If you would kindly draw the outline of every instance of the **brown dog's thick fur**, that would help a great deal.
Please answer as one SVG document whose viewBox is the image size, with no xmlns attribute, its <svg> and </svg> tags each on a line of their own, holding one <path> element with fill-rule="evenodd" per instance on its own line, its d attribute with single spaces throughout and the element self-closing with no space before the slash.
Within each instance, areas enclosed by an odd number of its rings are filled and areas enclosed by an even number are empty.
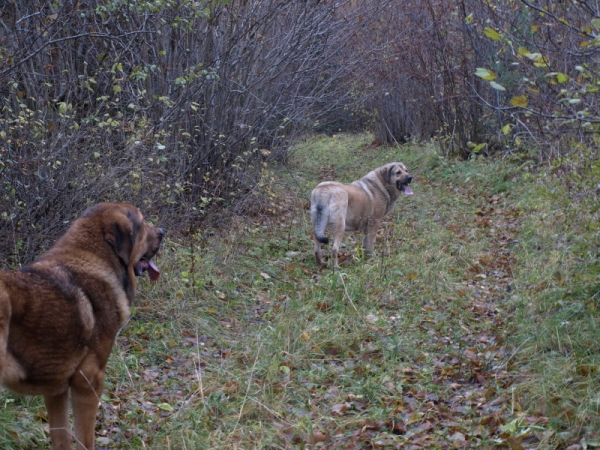
<svg viewBox="0 0 600 450">
<path fill-rule="evenodd" d="M 317 264 L 323 264 L 321 252 L 321 243 L 329 243 L 324 233 L 329 225 L 333 227 L 334 241 L 332 251 L 333 266 L 338 266 L 338 252 L 345 231 L 362 231 L 365 235 L 363 242 L 363 247 L 367 253 L 373 253 L 376 234 L 384 216 L 390 212 L 401 193 L 412 196 L 412 191 L 409 186 L 412 179 L 404 164 L 397 162 L 384 165 L 370 172 L 362 178 L 347 185 L 337 182 L 321 182 L 311 193 L 311 218 L 315 239 L 314 253 Z"/>
<path fill-rule="evenodd" d="M 96 413 L 103 387 L 106 365 L 118 332 L 128 321 L 136 289 L 136 277 L 147 270 L 154 281 L 160 274 L 151 259 L 158 251 L 164 231 L 144 222 L 141 212 L 134 206 L 121 203 L 102 203 L 88 209 L 66 232 L 49 251 L 34 262 L 18 271 L 0 271 L 0 383 L 15 392 L 27 395 L 43 395 L 48 412 L 52 449 L 59 450 L 73 449 L 73 439 L 68 420 L 68 399 L 70 390 L 77 449 L 93 450 Z"/>
</svg>

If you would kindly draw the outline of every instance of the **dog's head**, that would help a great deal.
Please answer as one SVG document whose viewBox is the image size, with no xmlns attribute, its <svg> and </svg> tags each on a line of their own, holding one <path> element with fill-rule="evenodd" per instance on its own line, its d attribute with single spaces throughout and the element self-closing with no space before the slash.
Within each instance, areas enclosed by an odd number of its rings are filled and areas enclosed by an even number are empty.
<svg viewBox="0 0 600 450">
<path fill-rule="evenodd" d="M 93 217 L 101 221 L 104 240 L 110 245 L 126 269 L 130 279 L 134 283 L 134 276 L 139 276 L 148 270 L 149 278 L 153 281 L 158 279 L 160 272 L 152 259 L 158 251 L 164 235 L 164 230 L 156 227 L 145 222 L 142 214 L 138 208 L 126 203 L 102 203 L 88 209 L 82 217 Z"/>
<path fill-rule="evenodd" d="M 414 195 L 409 185 L 412 181 L 413 177 L 412 177 L 403 163 L 397 162 L 393 163 L 390 163 L 380 168 L 382 177 L 388 185 L 395 186 L 398 191 L 402 192 L 406 195 Z"/>
</svg>

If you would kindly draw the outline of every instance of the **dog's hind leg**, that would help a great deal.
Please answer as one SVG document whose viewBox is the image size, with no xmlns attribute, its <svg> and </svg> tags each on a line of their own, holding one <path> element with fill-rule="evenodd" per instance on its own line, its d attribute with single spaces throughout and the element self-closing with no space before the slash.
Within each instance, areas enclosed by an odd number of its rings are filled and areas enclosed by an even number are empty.
<svg viewBox="0 0 600 450">
<path fill-rule="evenodd" d="M 315 237 L 314 252 L 316 262 L 319 266 L 323 264 L 321 247 L 321 243 Z"/>
<path fill-rule="evenodd" d="M 88 360 L 88 364 L 82 364 L 73 378 L 71 386 L 71 400 L 73 409 L 75 433 L 77 440 L 77 450 L 92 450 L 94 447 L 94 436 L 96 416 L 104 383 L 104 373 L 94 362 Z"/>
<path fill-rule="evenodd" d="M 340 215 L 336 219 L 334 226 L 334 239 L 332 249 L 332 258 L 334 267 L 338 267 L 338 255 L 340 246 L 344 235 L 345 229 L 345 217 Z"/>
<path fill-rule="evenodd" d="M 316 198 L 311 201 L 311 219 L 314 235 L 315 242 L 314 251 L 316 263 L 319 265 L 323 264 L 321 249 L 321 243 L 327 244 L 328 240 L 325 234 L 329 219 L 326 206 Z"/>
<path fill-rule="evenodd" d="M 10 300 L 5 292 L 0 292 L 0 385 L 2 382 L 6 362 L 9 328 L 11 313 L 11 307 Z"/>
<path fill-rule="evenodd" d="M 48 420 L 50 431 L 51 444 L 53 450 L 72 450 L 73 437 L 71 433 L 68 417 L 68 390 L 58 395 L 45 395 L 44 398 L 48 416 Z"/>
</svg>

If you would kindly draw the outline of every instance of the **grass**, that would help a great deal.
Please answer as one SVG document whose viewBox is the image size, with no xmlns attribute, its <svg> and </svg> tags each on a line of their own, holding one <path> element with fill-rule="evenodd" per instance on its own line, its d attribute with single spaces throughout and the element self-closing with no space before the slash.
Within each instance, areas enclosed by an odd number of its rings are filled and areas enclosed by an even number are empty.
<svg viewBox="0 0 600 450">
<path fill-rule="evenodd" d="M 158 262 L 163 272 L 158 283 L 141 282 L 134 317 L 121 334 L 111 358 L 97 429 L 98 445 L 103 448 L 398 448 L 412 445 L 416 448 L 523 448 L 556 447 L 597 440 L 599 380 L 597 214 L 590 199 L 582 197 L 573 205 L 555 178 L 529 174 L 518 161 L 478 160 L 463 162 L 442 160 L 431 145 L 388 148 L 372 145 L 370 135 L 318 136 L 296 147 L 288 165 L 268 169 L 253 214 L 228 218 L 227 226 L 204 228 L 191 238 L 167 240 Z M 309 192 L 320 180 L 333 179 L 349 182 L 394 159 L 405 163 L 415 177 L 412 197 L 402 197 L 378 233 L 375 257 L 365 259 L 358 248 L 359 238 L 346 234 L 338 271 L 314 265 L 308 210 Z M 0 393 L 1 448 L 47 448 L 42 400 Z"/>
<path fill-rule="evenodd" d="M 551 417 L 551 424 L 559 439 L 568 442 L 583 437 L 594 446 L 600 446 L 600 371 L 600 307 L 599 212 L 597 193 L 593 189 L 597 176 L 585 171 L 558 179 L 539 176 L 535 188 L 522 198 L 521 207 L 531 212 L 523 222 L 523 240 L 518 257 L 518 277 L 523 313 L 534 320 L 519 322 L 516 327 L 520 346 L 519 363 L 526 365 L 533 376 L 520 384 L 519 389 L 527 404 L 534 405 Z"/>
</svg>

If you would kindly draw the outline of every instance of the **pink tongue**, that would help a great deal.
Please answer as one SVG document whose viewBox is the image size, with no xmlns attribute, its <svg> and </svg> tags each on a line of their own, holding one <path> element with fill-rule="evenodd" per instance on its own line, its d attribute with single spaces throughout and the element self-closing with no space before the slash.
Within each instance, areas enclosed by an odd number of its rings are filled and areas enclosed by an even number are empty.
<svg viewBox="0 0 600 450">
<path fill-rule="evenodd" d="M 407 185 L 404 186 L 404 191 L 405 195 L 413 195 L 413 190 L 412 192 L 411 188 Z"/>
<path fill-rule="evenodd" d="M 148 260 L 148 272 L 149 276 L 152 281 L 156 281 L 159 277 L 160 273 L 160 271 L 151 259 L 149 262 Z"/>
</svg>

